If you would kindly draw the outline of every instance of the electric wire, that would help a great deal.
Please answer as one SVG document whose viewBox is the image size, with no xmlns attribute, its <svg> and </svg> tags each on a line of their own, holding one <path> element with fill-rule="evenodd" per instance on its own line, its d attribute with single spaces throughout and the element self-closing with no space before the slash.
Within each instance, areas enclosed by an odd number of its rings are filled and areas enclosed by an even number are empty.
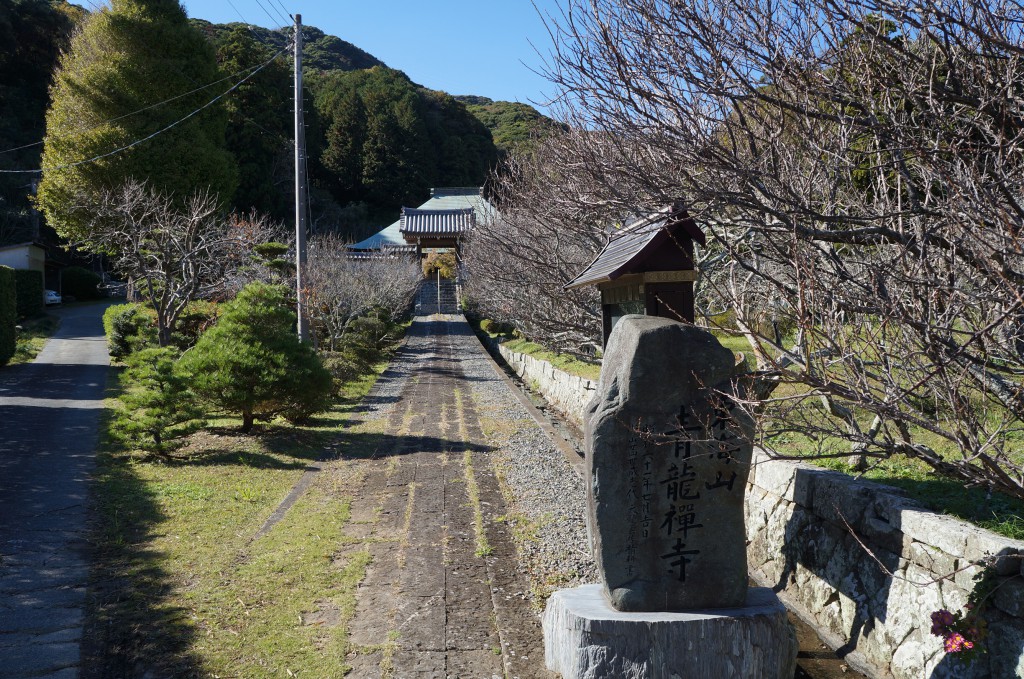
<svg viewBox="0 0 1024 679">
<path fill-rule="evenodd" d="M 294 21 L 294 15 L 286 9 L 280 1 L 281 0 L 272 0 L 272 1 L 277 3 L 277 5 L 281 7 L 282 11 L 284 11 L 286 15 Z"/>
<path fill-rule="evenodd" d="M 147 141 L 167 131 L 198 114 L 238 88 L 257 73 L 265 68 L 277 58 L 291 47 L 287 46 L 272 57 L 233 85 L 229 89 L 213 98 L 205 104 L 177 120 L 145 137 L 136 140 L 128 144 L 108 152 L 94 156 L 90 158 L 58 166 L 29 170 L 0 170 L 0 174 L 40 174 L 46 171 L 52 171 L 65 169 L 93 162 L 121 153 Z"/>
<path fill-rule="evenodd" d="M 253 28 L 254 25 L 245 18 L 231 0 L 227 0 L 228 3 L 239 17 L 242 21 L 248 31 L 253 34 L 257 41 L 265 45 L 272 46 L 258 33 Z"/>
<path fill-rule="evenodd" d="M 272 24 L 278 23 L 278 19 L 282 19 L 283 21 L 282 25 L 286 25 L 288 24 L 287 20 L 283 20 L 279 13 L 278 18 L 273 17 L 267 9 L 261 0 L 254 0 L 257 4 L 264 12 L 270 19 Z"/>
<path fill-rule="evenodd" d="M 198 92 L 228 80 L 233 79 L 261 66 L 254 66 L 234 73 L 194 89 L 153 104 L 148 105 L 142 108 L 96 124 L 84 131 L 90 131 L 100 127 L 132 116 L 163 105 Z M 42 145 L 44 141 L 33 142 L 33 143 L 0 151 L 0 155 L 36 146 Z M 284 48 L 286 51 L 290 45 Z"/>
</svg>

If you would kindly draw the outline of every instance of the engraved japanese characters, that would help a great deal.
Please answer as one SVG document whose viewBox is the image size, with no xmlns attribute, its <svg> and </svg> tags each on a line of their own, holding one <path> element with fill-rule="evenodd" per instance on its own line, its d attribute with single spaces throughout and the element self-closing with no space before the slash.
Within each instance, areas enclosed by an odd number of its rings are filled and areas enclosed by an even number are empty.
<svg viewBox="0 0 1024 679">
<path fill-rule="evenodd" d="M 743 503 L 752 450 L 752 422 L 729 394 L 735 363 L 732 352 L 722 347 L 712 335 L 698 328 L 662 318 L 645 316 L 624 316 L 615 327 L 608 344 L 598 390 L 588 410 L 586 429 L 588 489 L 588 526 L 605 593 L 613 607 L 621 611 L 675 611 L 743 606 L 748 595 Z"/>
</svg>

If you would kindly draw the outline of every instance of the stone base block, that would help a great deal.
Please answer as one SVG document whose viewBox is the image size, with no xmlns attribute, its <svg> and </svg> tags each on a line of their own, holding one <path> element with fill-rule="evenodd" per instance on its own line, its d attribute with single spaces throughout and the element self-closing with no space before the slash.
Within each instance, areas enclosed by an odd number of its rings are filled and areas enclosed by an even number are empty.
<svg viewBox="0 0 1024 679">
<path fill-rule="evenodd" d="M 785 608 L 770 588 L 749 588 L 746 607 L 703 611 L 626 613 L 614 610 L 604 597 L 600 585 L 594 584 L 555 592 L 549 600 L 543 618 L 546 665 L 565 679 L 612 677 L 619 679 L 697 679 L 743 677 L 766 679 L 792 679 L 798 647 L 794 630 L 787 620 Z"/>
</svg>

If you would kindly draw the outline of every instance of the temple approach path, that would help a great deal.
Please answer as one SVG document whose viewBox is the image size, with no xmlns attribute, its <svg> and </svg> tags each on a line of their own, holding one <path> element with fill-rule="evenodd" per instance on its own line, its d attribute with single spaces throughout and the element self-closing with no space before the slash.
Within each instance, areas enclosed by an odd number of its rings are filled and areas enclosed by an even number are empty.
<svg viewBox="0 0 1024 679">
<path fill-rule="evenodd" d="M 504 521 L 505 504 L 483 431 L 472 384 L 481 378 L 467 375 L 462 363 L 473 360 L 477 371 L 487 359 L 465 321 L 459 316 L 419 316 L 413 324 L 405 344 L 371 398 L 363 426 L 379 425 L 384 449 L 375 450 L 358 475 L 347 480 L 352 499 L 349 533 L 369 549 L 372 559 L 357 591 L 355 616 L 348 625 L 353 651 L 347 659 L 353 678 L 408 677 L 510 678 L 554 677 L 544 669 L 542 634 L 537 613 L 532 608 L 509 530 Z"/>
</svg>

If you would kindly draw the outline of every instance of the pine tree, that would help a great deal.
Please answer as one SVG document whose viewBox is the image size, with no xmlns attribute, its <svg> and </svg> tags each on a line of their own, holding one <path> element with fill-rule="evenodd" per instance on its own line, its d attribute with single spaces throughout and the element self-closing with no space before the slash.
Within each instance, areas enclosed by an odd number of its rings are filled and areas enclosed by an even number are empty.
<svg viewBox="0 0 1024 679">
<path fill-rule="evenodd" d="M 220 77 L 213 48 L 201 32 L 191 26 L 177 0 L 112 0 L 111 8 L 102 8 L 90 15 L 61 61 L 52 91 L 43 156 L 44 173 L 36 200 L 50 223 L 64 238 L 87 239 L 91 220 L 90 204 L 101 191 L 117 188 L 131 178 L 145 182 L 162 193 L 182 199 L 206 188 L 225 199 L 230 199 L 236 184 L 235 162 L 225 147 L 226 113 L 223 106 L 214 104 L 170 129 L 130 149 L 93 162 L 77 164 L 149 136 L 200 108 L 229 85 L 223 82 L 160 105 L 153 105 L 216 81 Z"/>
<path fill-rule="evenodd" d="M 203 413 L 197 405 L 184 377 L 177 366 L 179 351 L 173 347 L 144 349 L 131 355 L 127 362 L 127 368 L 121 378 L 123 389 L 113 428 L 114 432 L 121 440 L 139 448 L 164 453 L 183 438 L 203 426 Z"/>
<path fill-rule="evenodd" d="M 217 408 L 242 415 L 242 432 L 249 432 L 256 417 L 267 418 L 280 414 L 295 421 L 329 407 L 332 384 L 331 377 L 310 345 L 299 342 L 295 332 L 296 317 L 289 305 L 288 290 L 282 286 L 253 283 L 244 288 L 233 301 L 225 304 L 223 313 L 215 326 L 203 334 L 195 346 L 182 359 L 184 367 L 191 376 L 191 385 L 199 397 Z"/>
</svg>

